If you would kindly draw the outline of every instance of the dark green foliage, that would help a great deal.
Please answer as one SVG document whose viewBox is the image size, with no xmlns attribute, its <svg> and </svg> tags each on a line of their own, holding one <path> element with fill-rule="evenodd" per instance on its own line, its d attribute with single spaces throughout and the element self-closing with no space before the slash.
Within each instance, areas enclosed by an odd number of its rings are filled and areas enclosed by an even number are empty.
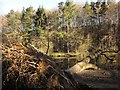
<svg viewBox="0 0 120 90">
<path fill-rule="evenodd" d="M 31 29 L 33 29 L 33 21 L 34 11 L 32 6 L 31 6 L 25 10 L 23 8 L 22 14 L 22 18 L 21 19 L 23 26 L 23 30 L 26 30 L 24 31 Z M 27 28 L 28 28 L 28 29 L 27 30 Z"/>
<path fill-rule="evenodd" d="M 22 22 L 23 33 L 24 31 L 23 39 L 25 42 L 26 43 L 30 43 L 30 41 L 33 29 L 34 25 L 33 21 L 34 11 L 32 6 L 31 6 L 25 10 L 24 9 L 23 7 L 21 22 Z"/>
<path fill-rule="evenodd" d="M 45 11 L 43 7 L 41 7 L 43 8 L 39 7 L 36 12 L 35 16 L 34 17 L 34 21 L 35 27 L 39 27 L 44 28 L 45 26 L 46 24 L 47 26 L 47 17 L 45 13 Z"/>
</svg>

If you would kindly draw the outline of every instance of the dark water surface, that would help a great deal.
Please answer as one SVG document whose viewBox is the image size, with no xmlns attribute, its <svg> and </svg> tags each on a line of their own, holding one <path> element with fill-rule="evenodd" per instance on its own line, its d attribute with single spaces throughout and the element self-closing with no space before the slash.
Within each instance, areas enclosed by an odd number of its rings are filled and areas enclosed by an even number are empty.
<svg viewBox="0 0 120 90">
<path fill-rule="evenodd" d="M 77 63 L 78 62 L 78 58 L 74 57 L 66 58 L 68 57 L 57 57 L 56 56 L 55 61 L 60 68 L 62 69 L 66 69 L 71 67 Z"/>
</svg>

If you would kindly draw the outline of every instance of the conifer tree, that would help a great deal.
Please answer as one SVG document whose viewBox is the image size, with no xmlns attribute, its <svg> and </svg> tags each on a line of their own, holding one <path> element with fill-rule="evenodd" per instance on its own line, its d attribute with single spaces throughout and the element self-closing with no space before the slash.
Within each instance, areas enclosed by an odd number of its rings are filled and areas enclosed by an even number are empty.
<svg viewBox="0 0 120 90">
<path fill-rule="evenodd" d="M 34 11 L 32 6 L 29 7 L 25 10 L 24 8 L 22 12 L 21 23 L 22 21 L 22 26 L 24 33 L 24 37 L 25 45 L 27 43 L 31 43 L 30 38 L 31 40 L 31 35 L 34 28 L 33 18 L 34 14 Z"/>
<path fill-rule="evenodd" d="M 40 33 L 40 30 L 45 29 L 45 28 L 47 24 L 47 17 L 45 11 L 43 7 L 41 8 L 40 6 L 37 10 L 35 15 L 34 16 L 34 23 L 35 27 L 34 30 L 35 30 L 37 35 L 41 34 Z"/>
<path fill-rule="evenodd" d="M 62 30 L 66 32 L 66 41 L 67 53 L 69 53 L 69 42 L 68 37 L 69 39 L 68 35 L 69 36 L 68 34 L 70 33 L 70 29 L 72 29 L 72 27 L 73 27 L 76 16 L 76 11 L 75 13 L 76 8 L 75 4 L 72 2 L 74 1 L 68 0 L 64 3 L 65 2 L 60 2 L 58 7 L 59 7 L 60 14 L 59 19 L 60 25 L 62 29 Z"/>
</svg>

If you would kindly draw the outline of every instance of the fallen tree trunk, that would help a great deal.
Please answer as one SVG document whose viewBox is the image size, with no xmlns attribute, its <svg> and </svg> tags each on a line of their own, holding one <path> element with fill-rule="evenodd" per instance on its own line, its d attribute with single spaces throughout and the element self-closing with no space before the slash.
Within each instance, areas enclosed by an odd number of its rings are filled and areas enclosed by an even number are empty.
<svg viewBox="0 0 120 90">
<path fill-rule="evenodd" d="M 30 44 L 27 44 L 27 46 L 22 45 L 24 44 L 20 44 L 18 45 L 12 45 L 12 47 L 11 48 L 6 46 L 2 46 L 2 50 L 3 56 L 2 58 L 3 62 L 2 61 L 3 67 L 2 66 L 3 73 L 2 71 L 3 77 L 3 81 L 2 87 L 5 88 L 35 88 L 33 87 L 38 88 L 44 87 L 47 88 L 59 88 L 63 89 L 68 88 L 72 88 L 72 90 L 76 89 L 77 88 L 83 88 L 83 86 L 74 81 L 74 79 L 70 76 L 67 75 L 64 71 L 60 69 L 54 61 L 54 58 L 51 57 L 39 51 L 37 48 Z"/>
<path fill-rule="evenodd" d="M 43 53 L 37 49 L 37 48 L 30 44 L 29 45 L 28 43 L 27 48 L 32 51 L 32 55 L 33 53 L 35 57 L 36 56 L 38 58 L 42 58 L 42 59 L 46 61 L 44 62 L 47 62 L 50 66 L 56 73 L 62 77 L 74 88 L 79 87 L 78 85 L 80 85 L 80 82 L 77 82 L 75 79 L 74 75 L 71 74 L 75 72 L 75 70 L 74 70 L 70 73 L 66 71 L 65 72 L 58 67 L 54 61 L 54 58 L 51 57 Z M 96 68 L 98 67 L 91 64 L 87 64 L 82 66 L 84 67 L 88 66 L 88 68 Z M 80 65 L 79 68 L 81 68 Z M 79 71 L 79 69 L 76 70 Z M 70 70 L 72 69 L 71 67 Z M 83 87 L 82 84 L 81 86 Z M 80 75 L 79 77 L 81 77 Z"/>
<path fill-rule="evenodd" d="M 37 49 L 36 47 L 34 47 L 35 46 L 28 43 L 27 46 L 24 46 L 30 50 L 31 50 L 33 55 L 35 55 L 37 58 L 41 58 L 46 61 L 45 62 L 47 62 L 49 64 L 49 67 L 50 67 L 55 70 L 54 70 L 57 74 L 64 78 L 73 88 L 77 88 L 78 87 L 77 82 L 75 82 L 73 79 L 72 80 L 65 75 L 64 71 L 62 70 L 56 65 L 56 63 L 54 62 L 54 58 L 51 57 L 43 53 Z M 71 78 L 72 78 L 72 77 Z"/>
</svg>

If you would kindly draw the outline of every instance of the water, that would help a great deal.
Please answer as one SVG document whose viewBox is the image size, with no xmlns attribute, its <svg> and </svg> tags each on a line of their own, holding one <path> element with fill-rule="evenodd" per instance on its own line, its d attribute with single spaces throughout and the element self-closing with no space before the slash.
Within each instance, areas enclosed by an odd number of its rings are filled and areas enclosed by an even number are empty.
<svg viewBox="0 0 120 90">
<path fill-rule="evenodd" d="M 67 69 L 71 67 L 77 63 L 78 59 L 78 58 L 73 57 L 67 58 L 69 57 L 57 57 L 59 58 L 55 58 L 55 61 L 60 68 L 63 69 Z"/>
</svg>

